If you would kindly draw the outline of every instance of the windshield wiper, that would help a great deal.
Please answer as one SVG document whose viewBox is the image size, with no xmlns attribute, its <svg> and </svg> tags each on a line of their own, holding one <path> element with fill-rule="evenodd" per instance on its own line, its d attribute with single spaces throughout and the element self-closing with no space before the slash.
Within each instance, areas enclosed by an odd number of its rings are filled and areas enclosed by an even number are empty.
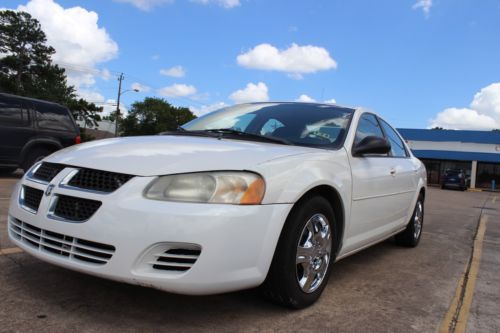
<svg viewBox="0 0 500 333">
<path fill-rule="evenodd" d="M 212 133 L 204 131 L 189 131 L 179 126 L 176 130 L 172 131 L 167 131 L 159 133 L 159 135 L 163 135 L 182 136 L 191 136 L 206 137 L 210 137 L 217 138 L 220 136 L 215 133 Z"/>
<path fill-rule="evenodd" d="M 210 129 L 199 131 L 191 131 L 194 132 L 202 132 L 219 134 L 220 137 L 223 137 L 225 135 L 231 135 L 243 138 L 252 139 L 256 141 L 264 141 L 288 145 L 295 145 L 291 141 L 281 138 L 271 136 L 267 136 L 240 131 L 228 128 L 221 128 L 219 129 Z"/>
</svg>

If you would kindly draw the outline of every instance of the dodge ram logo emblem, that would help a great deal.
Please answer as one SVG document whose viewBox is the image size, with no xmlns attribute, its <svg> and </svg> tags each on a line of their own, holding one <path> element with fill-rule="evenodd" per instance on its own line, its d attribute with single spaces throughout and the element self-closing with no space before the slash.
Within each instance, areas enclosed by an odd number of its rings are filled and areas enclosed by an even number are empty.
<svg viewBox="0 0 500 333">
<path fill-rule="evenodd" d="M 47 196 L 50 196 L 54 187 L 56 187 L 52 184 L 50 184 L 47 188 L 45 192 L 46 197 Z"/>
</svg>

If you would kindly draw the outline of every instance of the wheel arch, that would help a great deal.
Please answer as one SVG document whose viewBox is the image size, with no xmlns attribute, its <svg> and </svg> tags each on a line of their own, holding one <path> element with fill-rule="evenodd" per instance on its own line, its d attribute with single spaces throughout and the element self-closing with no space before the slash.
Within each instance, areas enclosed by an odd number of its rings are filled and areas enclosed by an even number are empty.
<svg viewBox="0 0 500 333">
<path fill-rule="evenodd" d="M 304 200 L 313 196 L 320 196 L 324 198 L 329 202 L 332 207 L 334 211 L 335 216 L 336 236 L 337 240 L 336 244 L 337 248 L 335 250 L 335 256 L 337 255 L 342 247 L 342 242 L 344 237 L 345 227 L 345 208 L 340 194 L 333 186 L 325 184 L 321 184 L 323 185 L 318 185 L 310 189 L 301 196 L 295 203 L 292 210 Z"/>
<path fill-rule="evenodd" d="M 35 149 L 40 148 L 45 148 L 54 151 L 56 151 L 64 147 L 58 142 L 58 141 L 50 139 L 36 139 L 30 141 L 24 146 L 20 156 L 20 162 L 19 160 L 20 165 L 23 165 L 29 155 L 29 153 Z"/>
</svg>

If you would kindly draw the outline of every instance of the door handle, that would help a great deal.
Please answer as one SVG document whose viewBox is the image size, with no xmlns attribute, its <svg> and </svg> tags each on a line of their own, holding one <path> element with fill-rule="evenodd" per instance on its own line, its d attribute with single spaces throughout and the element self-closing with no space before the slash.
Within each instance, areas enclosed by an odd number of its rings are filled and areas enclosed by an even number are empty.
<svg viewBox="0 0 500 333">
<path fill-rule="evenodd" d="M 390 171 L 391 176 L 395 176 L 396 174 L 396 169 L 392 168 Z"/>
</svg>

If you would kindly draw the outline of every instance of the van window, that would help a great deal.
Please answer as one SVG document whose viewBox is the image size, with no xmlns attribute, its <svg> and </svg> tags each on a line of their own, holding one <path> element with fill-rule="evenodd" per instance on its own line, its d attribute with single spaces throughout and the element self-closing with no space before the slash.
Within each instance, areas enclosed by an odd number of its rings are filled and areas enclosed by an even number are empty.
<svg viewBox="0 0 500 333">
<path fill-rule="evenodd" d="M 0 125 L 20 127 L 29 126 L 29 121 L 28 114 L 27 110 L 22 108 L 20 101 L 16 101 L 15 99 L 6 98 L 0 100 Z"/>
<path fill-rule="evenodd" d="M 43 103 L 38 103 L 34 105 L 36 110 L 35 110 L 37 121 L 38 128 L 43 129 L 55 130 L 70 131 L 74 131 L 75 127 L 67 109 L 56 105 L 52 105 Z"/>
</svg>

